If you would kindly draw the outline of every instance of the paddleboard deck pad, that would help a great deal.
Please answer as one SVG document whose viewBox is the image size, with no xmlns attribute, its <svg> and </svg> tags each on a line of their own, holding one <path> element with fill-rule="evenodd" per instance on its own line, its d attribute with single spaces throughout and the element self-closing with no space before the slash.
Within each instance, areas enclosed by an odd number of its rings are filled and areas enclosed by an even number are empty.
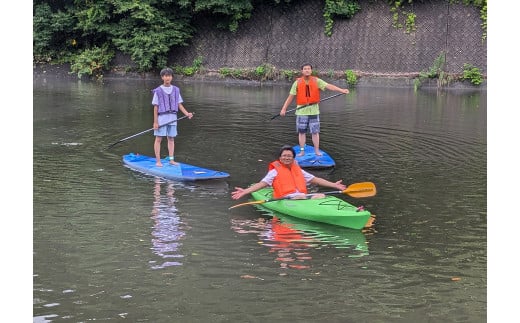
<svg viewBox="0 0 520 323">
<path fill-rule="evenodd" d="M 301 168 L 329 168 L 335 166 L 335 162 L 329 154 L 324 151 L 320 149 L 321 156 L 316 155 L 313 146 L 309 145 L 305 145 L 304 150 L 304 156 L 297 156 L 296 159 Z M 293 148 L 297 155 L 300 153 L 300 146 L 296 144 Z"/>
<path fill-rule="evenodd" d="M 156 158 L 138 154 L 130 153 L 123 156 L 123 161 L 124 165 L 133 170 L 149 175 L 161 177 L 167 179 L 182 181 L 189 181 L 206 180 L 226 178 L 230 176 L 228 173 L 220 171 L 205 168 L 184 163 L 177 161 L 178 165 L 170 165 L 168 158 L 160 160 L 164 166 L 160 167 L 156 166 Z"/>
</svg>

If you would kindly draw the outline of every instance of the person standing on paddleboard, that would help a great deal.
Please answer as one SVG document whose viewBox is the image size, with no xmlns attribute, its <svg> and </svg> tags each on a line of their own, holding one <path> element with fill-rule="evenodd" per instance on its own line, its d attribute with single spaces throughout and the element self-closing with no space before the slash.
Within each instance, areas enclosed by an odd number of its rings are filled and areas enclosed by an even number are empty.
<svg viewBox="0 0 520 323">
<path fill-rule="evenodd" d="M 307 192 L 307 184 L 313 184 L 337 189 L 342 191 L 346 189 L 346 185 L 342 184 L 342 180 L 335 182 L 331 182 L 322 178 L 317 177 L 307 172 L 300 167 L 295 159 L 296 154 L 291 145 L 284 145 L 279 152 L 279 159 L 270 163 L 268 172 L 261 181 L 245 189 L 240 187 L 235 187 L 235 190 L 231 194 L 232 199 L 236 200 L 246 195 L 268 186 L 273 186 L 273 198 L 288 197 L 295 199 L 305 199 Z M 316 193 L 310 198 L 324 198 L 326 194 Z"/>
<path fill-rule="evenodd" d="M 160 71 L 160 74 L 163 84 L 152 90 L 153 96 L 152 102 L 153 108 L 153 126 L 155 139 L 154 144 L 154 149 L 156 160 L 156 166 L 162 167 L 160 154 L 162 137 L 167 137 L 168 143 L 168 157 L 170 165 L 179 165 L 174 160 L 174 139 L 177 135 L 177 113 L 179 110 L 190 119 L 193 117 L 193 113 L 188 112 L 183 105 L 183 100 L 181 96 L 179 88 L 171 84 L 173 77 L 173 70 L 169 68 L 165 68 Z"/>
<path fill-rule="evenodd" d="M 288 96 L 280 111 L 280 116 L 285 116 L 288 107 L 296 96 L 297 107 L 295 112 L 296 116 L 296 130 L 298 134 L 298 138 L 300 149 L 298 156 L 303 156 L 305 148 L 307 132 L 311 133 L 311 137 L 316 155 L 321 156 L 319 145 L 320 122 L 319 117 L 320 112 L 319 107 L 320 95 L 320 91 L 329 90 L 346 94 L 350 93 L 348 89 L 344 89 L 328 83 L 321 79 L 312 75 L 312 65 L 307 63 L 302 65 L 301 70 L 302 76 L 293 83 Z"/>
</svg>

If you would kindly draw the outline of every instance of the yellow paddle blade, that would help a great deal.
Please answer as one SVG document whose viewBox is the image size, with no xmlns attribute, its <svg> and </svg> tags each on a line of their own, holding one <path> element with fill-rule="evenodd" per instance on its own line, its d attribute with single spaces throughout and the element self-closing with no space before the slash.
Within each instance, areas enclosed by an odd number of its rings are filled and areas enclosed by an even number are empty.
<svg viewBox="0 0 520 323">
<path fill-rule="evenodd" d="M 258 200 L 256 201 L 252 201 L 239 204 L 229 207 L 229 209 L 231 209 L 242 206 L 248 205 L 259 204 L 267 202 L 269 200 Z"/>
<path fill-rule="evenodd" d="M 344 190 L 342 192 L 343 194 L 347 194 L 350 196 L 357 198 L 368 197 L 375 196 L 377 191 L 374 183 L 370 182 L 358 182 L 360 183 L 355 183 L 350 185 Z"/>
</svg>

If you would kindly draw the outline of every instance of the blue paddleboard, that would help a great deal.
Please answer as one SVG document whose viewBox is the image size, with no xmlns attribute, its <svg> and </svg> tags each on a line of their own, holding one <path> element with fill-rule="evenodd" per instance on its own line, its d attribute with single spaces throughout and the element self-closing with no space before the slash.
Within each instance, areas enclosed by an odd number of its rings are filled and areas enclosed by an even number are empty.
<svg viewBox="0 0 520 323">
<path fill-rule="evenodd" d="M 130 153 L 123 156 L 123 163 L 130 169 L 141 172 L 145 174 L 161 177 L 167 179 L 182 181 L 191 181 L 217 179 L 226 178 L 230 176 L 228 173 L 209 169 L 183 163 L 177 161 L 179 165 L 173 165 L 169 164 L 169 160 L 166 158 L 162 160 L 163 167 L 157 167 L 156 165 L 155 157 L 151 157 L 138 154 Z"/>
<path fill-rule="evenodd" d="M 329 154 L 324 151 L 320 149 L 321 156 L 316 155 L 313 146 L 309 145 L 305 145 L 304 152 L 304 156 L 297 156 L 296 159 L 301 168 L 329 168 L 335 166 L 335 162 Z M 295 151 L 297 155 L 300 153 L 300 145 L 296 145 L 292 147 Z"/>
</svg>

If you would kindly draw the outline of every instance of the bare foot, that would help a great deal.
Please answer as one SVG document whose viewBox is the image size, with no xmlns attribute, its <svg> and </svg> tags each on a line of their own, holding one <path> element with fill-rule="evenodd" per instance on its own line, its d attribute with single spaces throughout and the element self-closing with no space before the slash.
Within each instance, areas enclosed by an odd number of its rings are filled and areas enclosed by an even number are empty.
<svg viewBox="0 0 520 323">
<path fill-rule="evenodd" d="M 319 152 L 315 152 L 315 155 L 320 156 L 322 156 L 321 152 L 317 151 Z"/>
<path fill-rule="evenodd" d="M 177 166 L 180 164 L 174 161 L 175 160 L 170 160 L 169 163 L 171 165 Z"/>
<path fill-rule="evenodd" d="M 296 155 L 299 157 L 304 156 L 305 152 L 304 154 L 304 151 L 302 151 L 298 154 Z"/>
<path fill-rule="evenodd" d="M 156 166 L 158 167 L 162 167 L 163 166 L 161 162 L 156 162 Z"/>
</svg>

